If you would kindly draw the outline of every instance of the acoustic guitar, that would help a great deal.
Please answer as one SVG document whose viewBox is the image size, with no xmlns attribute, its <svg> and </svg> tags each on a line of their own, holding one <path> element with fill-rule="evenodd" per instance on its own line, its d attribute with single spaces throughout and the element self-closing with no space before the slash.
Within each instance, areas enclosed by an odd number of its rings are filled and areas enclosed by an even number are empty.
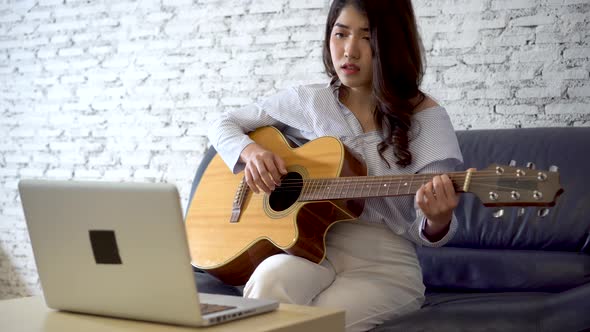
<svg viewBox="0 0 590 332">
<path fill-rule="evenodd" d="M 186 218 L 186 226 L 192 262 L 195 267 L 206 271 L 228 284 L 241 285 L 246 282 L 258 264 L 271 255 L 282 253 L 287 253 L 303 257 L 318 264 L 325 258 L 325 246 L 324 237 L 331 226 L 340 221 L 353 220 L 361 214 L 364 206 L 364 199 L 374 197 L 414 195 L 421 185 L 430 181 L 435 174 L 422 174 L 379 176 L 366 176 L 366 167 L 335 137 L 322 137 L 311 141 L 299 147 L 291 147 L 288 141 L 275 127 L 263 127 L 249 134 L 255 142 L 278 155 L 286 162 L 288 174 L 282 178 L 281 184 L 270 194 L 262 193 L 256 194 L 249 189 L 242 174 L 234 175 L 217 154 L 207 167 L 192 199 Z M 557 172 L 548 172 L 510 166 L 491 165 L 484 169 L 447 173 L 452 181 L 457 192 L 470 192 L 478 196 L 485 206 L 552 206 L 562 190 Z"/>
</svg>

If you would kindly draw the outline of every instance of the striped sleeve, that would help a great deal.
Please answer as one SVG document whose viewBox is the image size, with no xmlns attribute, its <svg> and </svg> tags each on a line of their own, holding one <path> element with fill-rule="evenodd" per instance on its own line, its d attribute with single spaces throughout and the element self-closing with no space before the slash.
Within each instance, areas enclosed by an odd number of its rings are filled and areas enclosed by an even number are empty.
<svg viewBox="0 0 590 332">
<path fill-rule="evenodd" d="M 286 126 L 301 127 L 306 121 L 302 120 L 300 102 L 296 89 L 287 89 L 272 96 L 262 102 L 234 110 L 224 112 L 220 117 L 209 124 L 209 128 L 208 137 L 211 143 L 234 174 L 241 172 L 245 165 L 239 159 L 241 153 L 245 147 L 254 141 L 246 134 L 261 127 L 268 126 L 274 126 L 282 131 Z"/>
<path fill-rule="evenodd" d="M 416 119 L 418 123 L 418 133 L 414 140 L 411 144 L 413 149 L 413 156 L 416 160 L 415 165 L 419 168 L 414 170 L 416 173 L 431 174 L 441 174 L 457 170 L 463 162 L 462 154 L 457 140 L 456 135 L 447 112 L 441 107 L 436 107 L 427 112 L 423 111 L 418 114 Z M 408 231 L 409 235 L 416 243 L 427 246 L 438 247 L 445 245 L 454 235 L 457 229 L 457 220 L 454 214 L 453 215 L 448 232 L 443 238 L 435 242 L 431 242 L 424 236 L 423 231 L 425 225 L 426 219 L 414 199 L 414 208 L 416 212 L 416 217 Z"/>
</svg>

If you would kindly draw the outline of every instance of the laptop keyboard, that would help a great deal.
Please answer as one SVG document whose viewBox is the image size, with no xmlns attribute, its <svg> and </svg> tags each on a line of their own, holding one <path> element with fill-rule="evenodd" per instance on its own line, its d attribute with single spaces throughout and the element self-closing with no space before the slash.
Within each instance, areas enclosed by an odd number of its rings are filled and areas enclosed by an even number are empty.
<svg viewBox="0 0 590 332">
<path fill-rule="evenodd" d="M 234 306 L 219 305 L 213 304 L 202 303 L 200 304 L 201 314 L 204 315 L 227 310 L 237 308 Z"/>
</svg>

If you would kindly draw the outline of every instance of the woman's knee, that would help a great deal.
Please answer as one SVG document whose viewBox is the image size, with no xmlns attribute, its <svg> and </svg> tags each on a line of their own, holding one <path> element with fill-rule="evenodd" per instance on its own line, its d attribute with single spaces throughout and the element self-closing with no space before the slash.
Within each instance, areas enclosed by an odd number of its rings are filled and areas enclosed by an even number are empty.
<svg viewBox="0 0 590 332">
<path fill-rule="evenodd" d="M 284 285 L 290 282 L 289 278 L 292 274 L 289 270 L 289 265 L 290 256 L 285 254 L 278 254 L 267 258 L 262 262 L 258 266 L 246 284 L 244 290 L 244 297 L 261 298 L 270 298 L 280 300 L 286 302 L 286 299 L 283 298 L 285 294 Z"/>
<path fill-rule="evenodd" d="M 278 254 L 270 257 L 266 259 L 257 267 L 245 286 L 244 291 L 244 297 L 275 299 L 284 303 L 307 304 L 323 289 L 329 285 L 333 279 L 333 272 L 325 267 L 309 261 L 300 257 L 284 254 Z"/>
</svg>

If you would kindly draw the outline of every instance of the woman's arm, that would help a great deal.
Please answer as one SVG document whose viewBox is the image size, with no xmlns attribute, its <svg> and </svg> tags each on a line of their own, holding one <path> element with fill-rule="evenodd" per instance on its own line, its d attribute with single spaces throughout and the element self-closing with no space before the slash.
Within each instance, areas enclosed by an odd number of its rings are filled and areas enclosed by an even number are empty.
<svg viewBox="0 0 590 332">
<path fill-rule="evenodd" d="M 423 234 L 429 241 L 434 242 L 440 241 L 448 232 L 454 209 L 458 206 L 459 196 L 455 191 L 450 178 L 445 174 L 433 176 L 433 179 L 419 189 L 416 194 L 416 203 L 424 215 L 426 219 L 423 229 Z"/>
<path fill-rule="evenodd" d="M 272 117 L 259 105 L 255 104 L 238 109 L 224 112 L 220 117 L 209 123 L 208 137 L 212 145 L 235 175 L 240 172 L 245 168 L 245 163 L 239 158 L 245 147 L 255 142 L 246 134 L 264 126 L 274 126 L 281 130 L 285 125 L 278 120 Z"/>
<path fill-rule="evenodd" d="M 301 107 L 298 89 L 291 88 L 282 91 L 268 98 L 264 102 L 239 109 L 226 112 L 210 124 L 209 137 L 211 143 L 235 175 L 243 170 L 246 182 L 255 193 L 262 191 L 269 193 L 280 183 L 281 176 L 287 172 L 284 161 L 272 152 L 255 143 L 247 134 L 263 126 L 273 126 L 282 131 L 288 127 L 301 129 L 307 127 L 307 119 Z"/>
<path fill-rule="evenodd" d="M 455 171 L 456 166 L 461 163 L 458 159 L 451 158 L 445 160 L 432 162 L 420 170 L 418 173 L 429 174 L 443 174 L 443 175 L 433 177 L 431 181 L 424 185 L 417 191 L 414 205 L 416 212 L 416 217 L 410 230 L 412 238 L 416 239 L 419 243 L 428 246 L 437 247 L 442 246 L 448 242 L 455 234 L 457 227 L 457 223 L 454 211 L 459 201 L 459 196 L 455 191 L 449 178 L 444 174 L 450 172 Z"/>
<path fill-rule="evenodd" d="M 233 109 L 222 113 L 220 117 L 209 123 L 209 129 L 208 136 L 211 143 L 231 170 L 236 174 L 243 170 L 245 166 L 245 160 L 241 160 L 240 156 L 246 146 L 254 142 L 246 134 L 264 126 L 274 126 L 282 131 L 286 126 L 295 127 L 300 127 L 305 125 L 306 118 L 303 113 L 300 102 L 299 94 L 297 88 L 290 88 L 281 91 L 267 98 L 261 102 L 237 109 Z"/>
</svg>

